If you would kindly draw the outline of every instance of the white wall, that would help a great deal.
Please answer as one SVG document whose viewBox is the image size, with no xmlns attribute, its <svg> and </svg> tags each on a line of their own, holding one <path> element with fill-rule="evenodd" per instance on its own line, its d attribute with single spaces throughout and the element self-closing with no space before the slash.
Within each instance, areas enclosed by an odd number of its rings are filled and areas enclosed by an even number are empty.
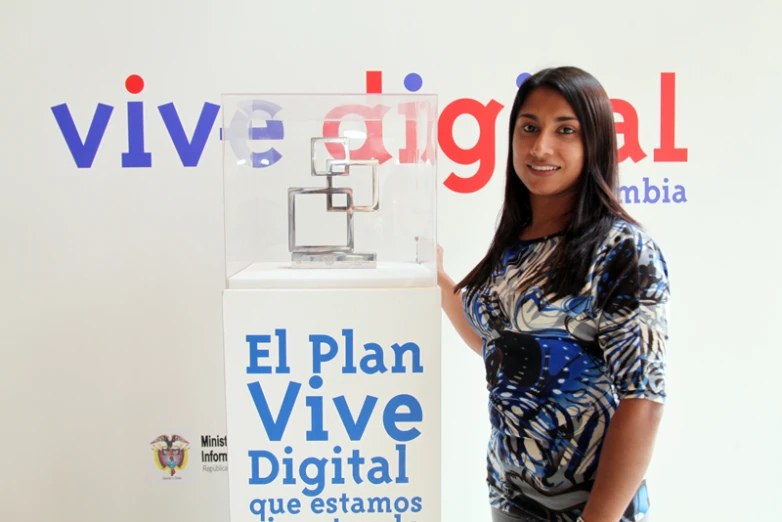
<svg viewBox="0 0 782 522">
<path fill-rule="evenodd" d="M 226 473 L 203 471 L 200 436 L 225 436 L 220 294 L 224 284 L 221 160 L 218 115 L 196 167 L 183 167 L 157 107 L 173 101 L 189 138 L 205 102 L 219 105 L 222 92 L 364 92 L 366 70 L 382 70 L 384 92 L 405 92 L 403 80 L 411 71 L 423 77 L 423 92 L 438 93 L 441 115 L 462 98 L 503 105 L 495 123 L 461 115 L 453 124 L 456 144 L 468 148 L 480 138 L 497 157 L 491 180 L 477 191 L 457 192 L 444 183 L 450 172 L 468 179 L 478 171 L 478 163 L 462 165 L 440 135 L 439 231 L 449 272 L 459 278 L 480 258 L 490 238 L 501 200 L 507 119 L 517 75 L 551 65 L 576 64 L 597 75 L 614 98 L 627 101 L 637 110 L 644 160 L 622 162 L 622 183 L 643 187 L 643 180 L 686 188 L 687 203 L 628 204 L 662 246 L 670 263 L 673 289 L 669 387 L 670 400 L 649 478 L 656 520 L 773 520 L 780 481 L 777 369 L 782 362 L 773 322 L 778 314 L 776 148 L 780 141 L 782 72 L 775 66 L 782 43 L 777 25 L 782 8 L 773 3 L 710 6 L 693 0 L 650 4 L 563 2 L 328 1 L 120 2 L 29 0 L 0 6 L 0 40 L 3 50 L 0 104 L 0 404 L 3 458 L 0 492 L 3 520 L 227 521 Z M 488 520 L 483 460 L 488 426 L 482 365 L 446 323 L 444 330 L 443 520 Z M 99 102 L 115 107 L 90 168 L 76 167 L 51 108 L 66 103 L 83 140 Z M 661 74 L 675 73 L 675 144 L 688 150 L 687 162 L 654 162 L 661 131 Z M 191 443 L 190 463 L 177 480 L 165 480 L 153 463 L 149 442 L 163 434 L 179 433 Z M 144 143 L 152 168 L 122 168 L 122 153 L 128 150 L 127 101 L 144 102 Z M 123 84 L 131 73 L 144 77 L 145 88 L 131 96 Z"/>
</svg>

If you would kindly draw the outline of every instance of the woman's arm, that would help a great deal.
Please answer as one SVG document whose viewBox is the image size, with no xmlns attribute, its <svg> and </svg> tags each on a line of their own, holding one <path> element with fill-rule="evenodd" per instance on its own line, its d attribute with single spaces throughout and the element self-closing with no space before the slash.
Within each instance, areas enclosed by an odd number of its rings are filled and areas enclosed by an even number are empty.
<svg viewBox="0 0 782 522">
<path fill-rule="evenodd" d="M 608 249 L 601 253 L 595 274 L 594 297 L 601 303 L 597 321 L 597 337 L 619 399 L 619 404 L 609 423 L 599 458 L 596 479 L 583 513 L 584 522 L 618 522 L 632 501 L 643 479 L 652 456 L 656 436 L 666 399 L 665 383 L 666 377 L 667 308 L 670 294 L 667 265 L 660 249 L 648 235 L 630 226 L 616 231 Z"/>
<path fill-rule="evenodd" d="M 663 409 L 662 404 L 645 399 L 622 399 L 610 422 L 601 453 L 595 483 L 583 513 L 583 522 L 618 522 L 635 495 L 644 477 L 651 459 L 655 440 Z"/>
<path fill-rule="evenodd" d="M 472 328 L 468 322 L 463 310 L 463 306 L 460 294 L 454 292 L 455 283 L 445 272 L 443 268 L 443 249 L 438 244 L 438 285 L 441 289 L 442 293 L 442 307 L 454 327 L 466 344 L 476 353 L 482 356 L 482 352 L 483 342 L 481 338 Z"/>
</svg>

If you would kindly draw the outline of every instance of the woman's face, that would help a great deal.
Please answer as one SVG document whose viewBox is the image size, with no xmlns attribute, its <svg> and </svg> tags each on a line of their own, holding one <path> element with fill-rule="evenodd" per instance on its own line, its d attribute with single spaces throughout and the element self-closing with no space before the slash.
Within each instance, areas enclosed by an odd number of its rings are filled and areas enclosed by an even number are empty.
<svg viewBox="0 0 782 522">
<path fill-rule="evenodd" d="M 562 95 L 555 91 L 544 88 L 538 88 L 529 94 L 519 112 L 514 130 L 512 146 L 514 168 L 518 176 L 533 196 L 549 199 L 571 194 L 583 170 L 584 152 L 580 124 L 576 118 L 575 113 Z"/>
</svg>

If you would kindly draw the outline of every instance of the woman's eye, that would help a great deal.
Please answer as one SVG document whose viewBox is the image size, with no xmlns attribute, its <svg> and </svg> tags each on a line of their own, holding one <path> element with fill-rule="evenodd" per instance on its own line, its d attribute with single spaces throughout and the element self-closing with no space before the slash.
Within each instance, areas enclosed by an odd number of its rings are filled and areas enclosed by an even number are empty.
<svg viewBox="0 0 782 522">
<path fill-rule="evenodd" d="M 562 132 L 565 134 L 571 134 L 575 132 L 574 128 L 566 127 L 562 129 Z"/>
<path fill-rule="evenodd" d="M 534 126 L 530 124 L 523 124 L 522 126 L 522 130 L 524 130 L 526 132 L 533 132 L 534 130 Z"/>
</svg>

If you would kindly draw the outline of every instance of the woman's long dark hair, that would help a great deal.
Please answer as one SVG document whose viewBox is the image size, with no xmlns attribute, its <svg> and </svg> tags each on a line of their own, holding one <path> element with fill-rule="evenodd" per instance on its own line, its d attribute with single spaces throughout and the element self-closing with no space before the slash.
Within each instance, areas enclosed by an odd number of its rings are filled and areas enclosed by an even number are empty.
<svg viewBox="0 0 782 522">
<path fill-rule="evenodd" d="M 557 298 L 576 294 L 583 288 L 595 250 L 617 219 L 637 224 L 623 209 L 617 197 L 618 185 L 618 165 L 616 132 L 611 101 L 600 83 L 591 75 L 577 67 L 562 67 L 543 70 L 528 78 L 519 88 L 510 113 L 505 195 L 500 221 L 487 254 L 455 288 L 456 293 L 465 287 L 469 293 L 477 291 L 488 279 L 500 260 L 503 251 L 518 239 L 523 229 L 531 223 L 532 216 L 528 190 L 515 171 L 513 164 L 513 139 L 518 113 L 530 93 L 539 88 L 548 88 L 560 93 L 573 109 L 580 124 L 584 149 L 584 161 L 583 170 L 578 182 L 578 194 L 570 222 L 564 231 L 553 255 L 544 292 Z"/>
</svg>

